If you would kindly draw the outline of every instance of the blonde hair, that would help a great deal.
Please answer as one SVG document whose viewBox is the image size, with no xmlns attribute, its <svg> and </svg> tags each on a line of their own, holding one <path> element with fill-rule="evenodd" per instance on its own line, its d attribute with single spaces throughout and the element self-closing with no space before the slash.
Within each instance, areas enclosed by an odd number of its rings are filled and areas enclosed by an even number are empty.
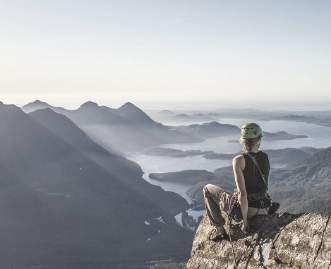
<svg viewBox="0 0 331 269">
<path fill-rule="evenodd" d="M 240 140 L 240 145 L 241 143 L 243 147 L 243 151 L 246 152 L 251 151 L 255 145 L 257 145 L 261 140 L 262 136 L 260 136 L 256 138 L 245 138 L 241 137 Z"/>
</svg>

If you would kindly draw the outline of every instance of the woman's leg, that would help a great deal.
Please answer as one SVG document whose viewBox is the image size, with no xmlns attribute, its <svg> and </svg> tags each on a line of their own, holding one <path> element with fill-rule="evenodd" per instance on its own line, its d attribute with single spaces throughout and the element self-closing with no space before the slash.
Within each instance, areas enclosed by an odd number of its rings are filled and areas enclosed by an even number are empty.
<svg viewBox="0 0 331 269">
<path fill-rule="evenodd" d="M 212 225 L 217 226 L 222 226 L 226 223 L 222 215 L 223 208 L 227 206 L 227 200 L 228 195 L 221 187 L 211 184 L 206 184 L 203 188 L 203 193 L 206 211 L 210 221 Z"/>
</svg>

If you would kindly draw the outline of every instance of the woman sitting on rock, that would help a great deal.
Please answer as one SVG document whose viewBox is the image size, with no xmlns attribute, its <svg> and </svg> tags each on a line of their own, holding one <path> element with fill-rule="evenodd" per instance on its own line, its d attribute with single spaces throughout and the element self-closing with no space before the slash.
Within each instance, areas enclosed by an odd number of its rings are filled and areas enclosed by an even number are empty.
<svg viewBox="0 0 331 269">
<path fill-rule="evenodd" d="M 234 157 L 232 162 L 234 175 L 237 191 L 235 194 L 227 192 L 218 186 L 212 184 L 208 184 L 203 187 L 203 193 L 205 205 L 210 222 L 216 228 L 214 233 L 211 238 L 213 241 L 226 236 L 224 228 L 225 223 L 229 220 L 229 215 L 236 202 L 240 205 L 239 215 L 242 220 L 242 232 L 247 233 L 249 229 L 248 219 L 252 218 L 253 216 L 274 213 L 280 204 L 274 204 L 271 209 L 271 201 L 267 192 L 268 188 L 268 178 L 270 169 L 270 165 L 268 155 L 259 149 L 262 137 L 262 130 L 258 124 L 254 123 L 249 123 L 242 126 L 241 131 L 240 143 L 243 145 L 243 153 Z"/>
</svg>

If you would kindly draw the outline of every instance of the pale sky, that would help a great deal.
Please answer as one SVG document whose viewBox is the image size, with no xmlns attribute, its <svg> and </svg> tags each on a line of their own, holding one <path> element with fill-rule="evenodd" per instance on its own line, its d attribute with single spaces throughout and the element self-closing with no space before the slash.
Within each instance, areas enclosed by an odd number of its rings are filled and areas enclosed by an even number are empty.
<svg viewBox="0 0 331 269">
<path fill-rule="evenodd" d="M 40 99 L 56 105 L 75 107 L 89 99 L 115 108 L 128 100 L 146 108 L 160 108 L 257 107 L 302 107 L 327 108 L 331 103 L 331 2 L 326 0 L 303 1 L 291 0 L 228 1 L 166 0 L 102 0 L 79 1 L 61 0 L 14 0 L 6 1 L 0 0 L 0 99 L 7 103 L 23 104 L 34 99 Z"/>
</svg>

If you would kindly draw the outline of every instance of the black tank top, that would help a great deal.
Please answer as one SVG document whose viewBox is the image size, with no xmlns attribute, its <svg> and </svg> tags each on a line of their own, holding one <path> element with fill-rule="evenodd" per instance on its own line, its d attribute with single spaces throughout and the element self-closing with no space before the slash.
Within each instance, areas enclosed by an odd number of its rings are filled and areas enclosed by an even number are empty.
<svg viewBox="0 0 331 269">
<path fill-rule="evenodd" d="M 267 187 L 263 180 L 261 175 L 258 169 L 251 158 L 246 153 L 242 153 L 245 159 L 245 168 L 243 172 L 245 180 L 246 191 L 248 196 L 248 198 L 254 194 L 265 194 L 267 191 Z M 268 180 L 270 169 L 270 165 L 268 157 L 266 153 L 262 151 L 256 152 L 249 152 L 249 154 L 255 158 L 262 172 L 265 176 L 266 182 L 268 186 Z"/>
</svg>

